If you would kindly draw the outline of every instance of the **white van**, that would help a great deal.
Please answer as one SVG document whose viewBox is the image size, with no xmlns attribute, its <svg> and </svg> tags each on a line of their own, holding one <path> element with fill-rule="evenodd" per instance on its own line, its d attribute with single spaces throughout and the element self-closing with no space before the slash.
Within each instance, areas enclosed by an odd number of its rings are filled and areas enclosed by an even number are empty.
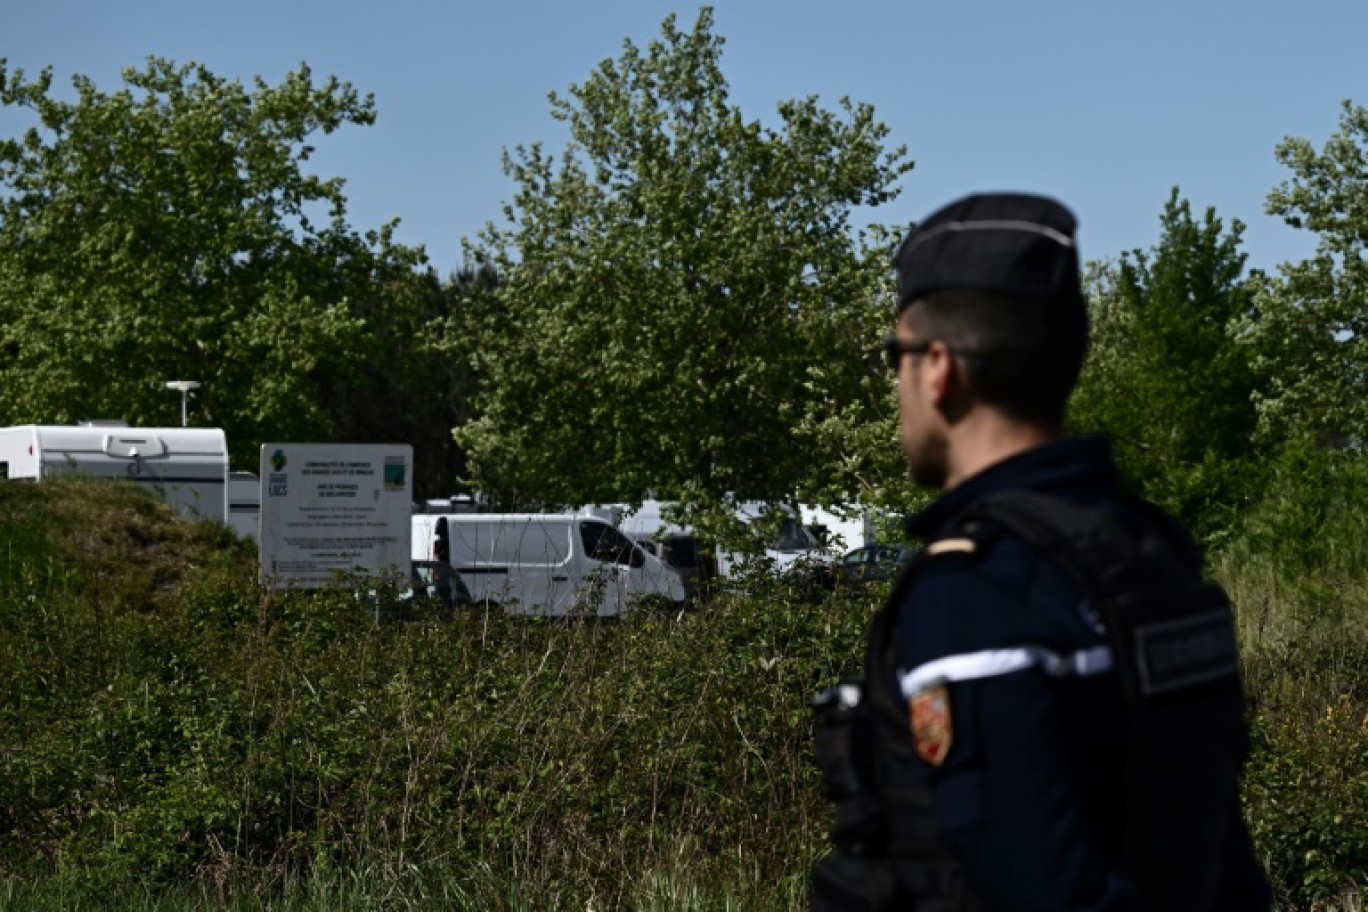
<svg viewBox="0 0 1368 912">
<path fill-rule="evenodd" d="M 53 474 L 72 473 L 123 479 L 145 486 L 188 518 L 226 521 L 228 514 L 228 456 L 225 433 L 220 429 L 192 428 L 131 428 L 121 424 L 54 426 L 29 425 L 0 428 L 0 478 L 40 480 Z"/>
<path fill-rule="evenodd" d="M 621 519 L 618 527 L 631 539 L 655 541 L 669 563 L 681 569 L 690 584 L 696 576 L 701 581 L 717 575 L 729 579 L 736 578 L 747 559 L 745 555 L 721 550 L 711 551 L 698 541 L 692 527 L 665 520 L 664 516 L 671 504 L 663 501 L 647 500 Z M 768 505 L 758 502 L 742 502 L 734 505 L 737 521 L 748 524 L 761 517 L 768 510 L 780 510 L 782 517 L 777 532 L 766 544 L 764 555 L 780 573 L 786 571 L 803 559 L 820 559 L 820 549 L 815 537 L 803 526 L 800 516 L 787 506 Z"/>
<path fill-rule="evenodd" d="M 776 510 L 780 515 L 778 528 L 765 544 L 764 556 L 780 574 L 789 571 L 804 560 L 820 560 L 822 556 L 819 542 L 813 534 L 804 526 L 801 515 L 787 504 L 768 504 L 756 501 L 736 503 L 736 516 L 743 523 L 749 525 Z M 720 570 L 724 577 L 733 578 L 747 561 L 747 556 L 723 551 L 719 555 Z"/>
<path fill-rule="evenodd" d="M 510 613 L 561 615 L 572 613 L 619 614 L 641 595 L 661 595 L 672 601 L 683 601 L 685 594 L 680 575 L 597 517 L 541 514 L 417 514 L 412 517 L 412 557 L 416 560 L 441 560 L 442 542 L 447 542 L 449 563 L 460 573 L 476 602 L 491 600 L 503 604 Z"/>
<path fill-rule="evenodd" d="M 818 505 L 799 504 L 803 525 L 810 530 L 821 530 L 830 549 L 836 554 L 842 554 L 887 539 L 886 526 L 901 527 L 901 518 L 895 519 L 886 513 L 856 504 L 847 510 L 840 512 Z"/>
</svg>

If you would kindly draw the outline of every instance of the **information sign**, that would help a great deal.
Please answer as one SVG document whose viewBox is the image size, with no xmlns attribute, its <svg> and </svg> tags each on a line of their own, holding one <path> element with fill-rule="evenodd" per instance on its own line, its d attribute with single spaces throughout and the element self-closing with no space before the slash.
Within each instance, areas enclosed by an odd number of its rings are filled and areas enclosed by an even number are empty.
<svg viewBox="0 0 1368 912">
<path fill-rule="evenodd" d="M 412 447 L 407 444 L 372 444 L 266 443 L 261 448 L 260 580 L 273 588 L 315 588 L 336 582 L 340 575 L 389 576 L 407 580 L 410 557 L 412 482 Z"/>
</svg>

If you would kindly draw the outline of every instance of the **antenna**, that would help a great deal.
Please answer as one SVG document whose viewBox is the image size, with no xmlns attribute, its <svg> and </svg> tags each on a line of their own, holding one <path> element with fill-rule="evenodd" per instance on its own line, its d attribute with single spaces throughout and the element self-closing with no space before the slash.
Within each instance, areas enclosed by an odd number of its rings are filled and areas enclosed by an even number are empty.
<svg viewBox="0 0 1368 912">
<path fill-rule="evenodd" d="M 187 405 L 188 397 L 190 391 L 200 388 L 201 384 L 199 381 L 187 380 L 174 380 L 165 382 L 165 388 L 172 390 L 178 390 L 181 394 L 181 399 L 182 427 L 188 427 Z"/>
</svg>

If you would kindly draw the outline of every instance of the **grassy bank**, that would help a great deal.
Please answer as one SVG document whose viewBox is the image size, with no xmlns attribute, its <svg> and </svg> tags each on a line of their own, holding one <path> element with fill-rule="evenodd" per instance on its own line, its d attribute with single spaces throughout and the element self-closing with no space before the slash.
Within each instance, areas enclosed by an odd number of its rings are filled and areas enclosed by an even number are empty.
<svg viewBox="0 0 1368 912">
<path fill-rule="evenodd" d="M 1213 573 L 1227 586 L 1237 609 L 1252 718 L 1253 754 L 1246 777 L 1245 798 L 1250 827 L 1285 909 L 1361 909 L 1368 894 L 1368 666 L 1368 465 L 1357 456 L 1341 454 L 1325 458 L 1294 458 L 1279 465 L 1264 501 L 1247 514 L 1234 540 L 1213 560 Z"/>
<path fill-rule="evenodd" d="M 826 817 L 810 756 L 807 696 L 858 666 L 860 634 L 879 593 L 851 589 L 814 602 L 774 581 L 715 599 L 704 613 L 641 613 L 625 621 L 514 619 L 487 613 L 376 630 L 348 591 L 265 593 L 254 584 L 253 554 L 216 527 L 186 525 L 135 492 L 107 485 L 67 481 L 0 488 L 0 909 L 399 908 L 514 909 L 804 909 L 807 866 L 823 848 Z M 1271 509 L 1214 566 L 1237 596 L 1255 720 L 1255 750 L 1246 791 L 1251 823 L 1286 909 L 1350 900 L 1368 881 L 1368 700 L 1357 674 L 1366 655 L 1356 531 L 1344 528 L 1341 548 L 1271 556 L 1263 539 L 1292 520 Z"/>
</svg>

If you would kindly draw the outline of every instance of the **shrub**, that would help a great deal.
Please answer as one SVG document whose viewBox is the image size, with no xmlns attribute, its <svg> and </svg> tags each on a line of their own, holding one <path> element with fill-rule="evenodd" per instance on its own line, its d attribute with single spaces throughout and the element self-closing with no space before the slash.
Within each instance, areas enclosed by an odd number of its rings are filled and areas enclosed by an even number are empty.
<svg viewBox="0 0 1368 912">
<path fill-rule="evenodd" d="M 540 619 L 481 612 L 377 628 L 350 588 L 271 593 L 257 587 L 252 551 L 217 527 L 189 525 L 132 489 L 65 481 L 0 488 L 0 908 L 250 908 L 267 901 L 282 909 L 379 908 L 539 909 L 803 908 L 809 863 L 824 847 L 829 810 L 818 796 L 807 700 L 861 664 L 861 634 L 883 591 L 758 574 L 692 612 L 654 605 L 619 619 Z M 1235 596 L 1251 702 L 1253 746 L 1245 787 L 1246 817 L 1284 909 L 1354 902 L 1368 878 L 1368 687 L 1365 683 L 1363 512 L 1353 509 L 1361 467 L 1352 460 L 1307 472 L 1304 494 L 1290 482 L 1238 526 L 1212 567 Z M 1276 548 L 1273 529 L 1314 533 L 1316 547 Z"/>
<path fill-rule="evenodd" d="M 471 611 L 443 625 L 436 621 L 376 628 L 350 590 L 267 592 L 257 588 L 250 554 L 163 515 L 175 532 L 147 572 L 161 584 L 98 562 L 73 561 L 73 573 L 51 571 L 78 532 L 53 521 L 27 539 L 1 608 L 7 694 L 2 720 L 0 876 L 52 878 L 89 894 L 195 883 L 230 893 L 307 881 L 336 882 L 361 871 L 406 897 L 468 889 L 488 899 L 489 870 L 515 877 L 538 909 L 552 896 L 613 909 L 643 902 L 638 874 L 655 871 L 655 888 L 704 894 L 719 880 L 787 897 L 820 847 L 826 811 L 816 793 L 807 698 L 857 665 L 859 635 L 876 597 L 867 591 L 817 592 L 759 576 L 745 592 L 720 592 L 702 612 L 645 609 L 623 619 L 537 619 Z M 25 486 L 29 504 L 64 512 L 62 486 Z"/>
</svg>

